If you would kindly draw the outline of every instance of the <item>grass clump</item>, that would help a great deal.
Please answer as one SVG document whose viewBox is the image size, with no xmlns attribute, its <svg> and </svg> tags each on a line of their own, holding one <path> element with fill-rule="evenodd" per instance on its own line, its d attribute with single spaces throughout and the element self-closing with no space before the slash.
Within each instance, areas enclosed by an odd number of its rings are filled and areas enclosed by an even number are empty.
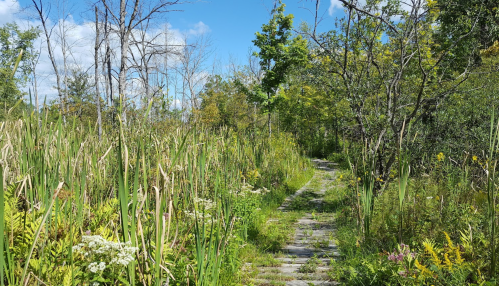
<svg viewBox="0 0 499 286">
<path fill-rule="evenodd" d="M 0 127 L 1 160 L 4 206 L 4 258 L 1 267 L 7 285 L 93 285 L 113 285 L 117 283 L 133 285 L 161 285 L 166 283 L 206 285 L 235 285 L 241 278 L 238 274 L 243 262 L 240 255 L 245 255 L 244 245 L 258 241 L 267 250 L 276 251 L 290 236 L 278 222 L 264 226 L 267 218 L 273 216 L 272 210 L 287 195 L 306 182 L 313 172 L 308 159 L 303 158 L 290 136 L 275 134 L 270 140 L 267 135 L 257 136 L 225 128 L 215 129 L 179 124 L 156 129 L 155 125 L 147 124 L 147 116 L 127 125 L 118 123 L 116 130 L 104 130 L 101 140 L 76 123 L 64 123 L 61 119 L 55 124 L 33 113 L 18 121 L 4 122 Z M 277 217 L 283 225 L 292 223 L 296 217 Z M 120 254 L 122 249 L 129 249 L 128 255 Z M 88 241 L 89 237 L 94 237 L 96 241 Z"/>
</svg>

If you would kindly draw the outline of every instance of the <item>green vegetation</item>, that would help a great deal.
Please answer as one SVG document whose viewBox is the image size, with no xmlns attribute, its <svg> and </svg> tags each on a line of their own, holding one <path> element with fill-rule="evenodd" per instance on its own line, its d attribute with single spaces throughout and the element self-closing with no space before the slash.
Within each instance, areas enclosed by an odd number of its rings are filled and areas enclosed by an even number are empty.
<svg viewBox="0 0 499 286">
<path fill-rule="evenodd" d="M 237 256 L 245 239 L 258 241 L 262 247 L 278 249 L 284 242 L 271 223 L 263 226 L 267 211 L 280 204 L 280 200 L 309 179 L 311 168 L 308 161 L 300 156 L 289 137 L 280 136 L 246 139 L 244 133 L 237 133 L 228 129 L 214 130 L 193 127 L 171 126 L 166 136 L 153 129 L 144 129 L 144 125 L 121 127 L 119 132 L 105 135 L 99 143 L 95 135 L 82 133 L 77 125 L 65 128 L 60 119 L 55 125 L 44 121 L 39 125 L 34 114 L 19 121 L 5 122 L 1 129 L 5 185 L 4 190 L 5 251 L 4 278 L 7 285 L 34 285 L 40 280 L 54 285 L 113 284 L 115 280 L 125 284 L 159 285 L 166 280 L 184 285 L 189 280 L 201 285 L 210 285 L 232 283 L 241 263 Z"/>
<path fill-rule="evenodd" d="M 341 1 L 345 12 L 329 30 L 319 27 L 320 17 L 293 30 L 293 15 L 285 15 L 285 4 L 276 0 L 268 25 L 264 24 L 253 42 L 257 49 L 247 66 L 235 67 L 228 76 L 211 74 L 205 81 L 196 79 L 204 72 L 189 67 L 199 46 L 185 44 L 184 49 L 175 50 L 176 80 L 172 85 L 167 72 L 163 83 L 148 62 L 159 60 L 146 52 L 154 48 L 134 39 L 134 49 L 128 47 L 129 38 L 120 38 L 131 56 L 122 54 L 118 87 L 113 86 L 113 71 L 109 45 L 104 52 L 96 39 L 95 67 L 100 59 L 107 73 L 104 84 L 84 69 L 64 67 L 58 87 L 59 102 L 53 101 L 34 105 L 26 87 L 31 78 L 35 88 L 37 53 L 33 46 L 39 35 L 37 27 L 22 31 L 16 23 L 0 26 L 0 271 L 0 285 L 246 285 L 257 275 L 254 266 L 278 267 L 282 263 L 276 258 L 295 233 L 292 225 L 307 211 L 314 221 L 329 220 L 334 213 L 336 232 L 310 242 L 315 249 L 327 248 L 332 240 L 339 246 L 340 257 L 328 273 L 330 278 L 346 285 L 497 285 L 499 277 L 498 261 L 499 111 L 499 6 L 497 1 L 415 0 L 409 4 L 396 0 Z M 295 196 L 284 213 L 276 209 L 315 175 L 308 157 L 328 158 L 336 172 L 310 183 L 310 190 Z M 129 92 L 125 79 L 133 73 L 141 75 L 137 82 L 146 92 L 134 103 L 129 95 L 114 92 Z M 305 278 L 322 266 L 318 259 L 311 259 L 299 269 Z M 270 270 L 265 276 L 279 285 L 292 278 Z M 319 226 L 301 230 L 308 240 Z M 103 46 L 109 43 L 107 22 L 104 27 Z M 123 30 L 118 37 L 131 35 Z"/>
</svg>

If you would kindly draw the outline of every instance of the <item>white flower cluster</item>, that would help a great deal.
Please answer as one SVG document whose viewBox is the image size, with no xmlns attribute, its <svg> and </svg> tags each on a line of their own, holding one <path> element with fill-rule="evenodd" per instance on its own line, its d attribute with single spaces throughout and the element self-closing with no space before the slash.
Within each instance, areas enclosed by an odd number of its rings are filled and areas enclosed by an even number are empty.
<svg viewBox="0 0 499 286">
<path fill-rule="evenodd" d="M 96 263 L 98 262 L 93 262 L 88 265 L 88 270 L 91 272 L 96 273 L 96 272 L 105 270 L 106 266 L 106 263 L 104 262 Z"/>
<path fill-rule="evenodd" d="M 137 247 L 132 247 L 130 242 L 124 243 L 108 241 L 99 235 L 84 235 L 82 238 L 82 243 L 74 246 L 72 251 L 78 252 L 82 252 L 85 257 L 92 256 L 97 256 L 107 261 L 109 265 L 119 265 L 126 266 L 134 260 L 134 256 L 138 249 Z M 106 262 L 93 262 L 88 265 L 88 270 L 94 273 L 98 271 L 103 271 L 106 267 Z"/>
<path fill-rule="evenodd" d="M 214 206 L 214 202 L 211 200 L 210 199 L 194 198 L 194 203 L 198 205 L 198 209 L 207 210 L 211 210 Z"/>
<path fill-rule="evenodd" d="M 241 191 L 230 192 L 233 193 L 234 193 L 239 196 L 244 197 L 247 195 L 245 194 L 253 194 L 258 195 L 265 194 L 271 191 L 264 187 L 255 190 L 254 188 L 255 187 L 249 184 L 245 183 L 244 183 L 240 190 Z"/>
<path fill-rule="evenodd" d="M 184 211 L 185 215 L 190 218 L 195 220 L 196 216 L 198 220 L 202 220 L 211 219 L 211 215 L 209 213 L 205 213 L 197 211 L 192 212 L 188 211 Z"/>
</svg>

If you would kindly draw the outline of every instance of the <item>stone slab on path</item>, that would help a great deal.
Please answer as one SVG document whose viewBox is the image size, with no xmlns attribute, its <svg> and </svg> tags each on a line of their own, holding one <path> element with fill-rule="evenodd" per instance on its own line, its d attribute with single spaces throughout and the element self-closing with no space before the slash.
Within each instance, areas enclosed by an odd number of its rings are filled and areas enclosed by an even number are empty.
<svg viewBox="0 0 499 286">
<path fill-rule="evenodd" d="M 327 272 L 331 271 L 331 261 L 336 259 L 339 255 L 338 248 L 333 242 L 335 232 L 334 219 L 331 213 L 321 213 L 323 202 L 323 197 L 335 174 L 334 163 L 322 160 L 313 160 L 317 169 L 312 179 L 304 186 L 294 194 L 288 197 L 278 209 L 284 212 L 293 211 L 291 206 L 294 199 L 308 192 L 312 192 L 314 197 L 307 202 L 314 207 L 313 212 L 307 212 L 294 224 L 295 232 L 293 240 L 282 249 L 282 254 L 274 257 L 283 263 L 276 267 L 263 266 L 255 267 L 250 264 L 245 266 L 246 270 L 250 268 L 257 271 L 256 276 L 249 285 L 268 286 L 282 285 L 293 286 L 305 286 L 318 285 L 327 286 L 340 284 L 330 280 Z"/>
</svg>

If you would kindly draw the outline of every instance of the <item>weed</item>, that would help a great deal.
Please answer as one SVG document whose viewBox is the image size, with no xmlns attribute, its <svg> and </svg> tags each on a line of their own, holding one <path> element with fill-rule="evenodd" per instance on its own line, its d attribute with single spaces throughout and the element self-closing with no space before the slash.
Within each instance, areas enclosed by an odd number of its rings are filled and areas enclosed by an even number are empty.
<svg viewBox="0 0 499 286">
<path fill-rule="evenodd" d="M 314 273 L 316 272 L 318 267 L 322 265 L 322 261 L 320 260 L 315 256 L 307 260 L 307 262 L 301 266 L 300 267 L 298 270 L 299 273 Z"/>
</svg>

